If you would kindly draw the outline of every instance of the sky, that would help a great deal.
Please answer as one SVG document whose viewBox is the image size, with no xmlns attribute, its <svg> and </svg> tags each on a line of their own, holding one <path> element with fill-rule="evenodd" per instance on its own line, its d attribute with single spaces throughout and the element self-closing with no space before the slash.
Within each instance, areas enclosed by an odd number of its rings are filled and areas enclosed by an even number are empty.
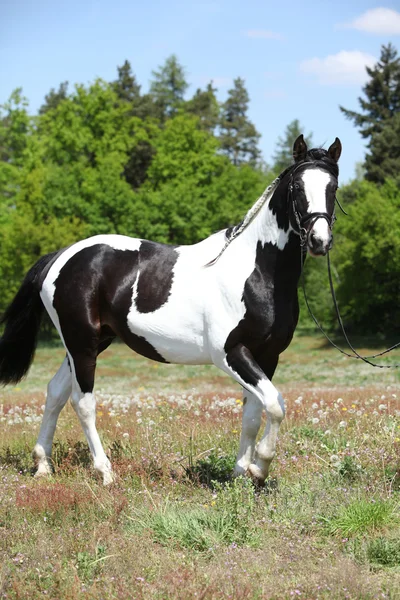
<svg viewBox="0 0 400 600">
<path fill-rule="evenodd" d="M 236 77 L 243 77 L 250 97 L 249 116 L 262 136 L 260 142 L 264 160 L 270 162 L 278 140 L 291 120 L 299 119 L 306 135 L 312 132 L 315 145 L 328 147 L 338 135 L 344 148 L 340 162 L 342 183 L 354 177 L 355 164 L 363 159 L 365 151 L 364 142 L 352 122 L 345 119 L 338 106 L 359 111 L 358 98 L 367 79 L 365 65 L 373 66 L 379 57 L 382 44 L 392 43 L 400 51 L 400 0 L 378 3 L 367 0 L 304 0 L 293 2 L 282 0 L 112 0 L 0 0 L 0 104 L 6 101 L 13 89 L 21 86 L 30 103 L 30 111 L 35 114 L 47 93 L 64 81 L 88 84 L 98 77 L 111 81 L 117 77 L 117 66 L 129 60 L 143 92 L 147 92 L 151 75 L 172 54 L 176 54 L 185 71 L 189 84 L 188 97 L 212 80 L 222 102 Z"/>
</svg>

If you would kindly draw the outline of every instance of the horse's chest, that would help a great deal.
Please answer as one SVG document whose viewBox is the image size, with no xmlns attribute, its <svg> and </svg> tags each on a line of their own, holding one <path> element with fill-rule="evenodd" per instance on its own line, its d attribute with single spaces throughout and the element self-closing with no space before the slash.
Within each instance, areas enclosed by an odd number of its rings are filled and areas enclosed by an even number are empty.
<svg viewBox="0 0 400 600">
<path fill-rule="evenodd" d="M 237 344 L 243 344 L 253 352 L 257 353 L 262 349 L 268 348 L 275 354 L 279 354 L 287 347 L 291 340 L 298 320 L 298 304 L 296 290 L 283 292 L 270 282 L 264 280 L 263 284 L 245 286 L 243 297 L 245 311 L 237 326 L 230 332 L 225 345 L 226 350 Z"/>
</svg>

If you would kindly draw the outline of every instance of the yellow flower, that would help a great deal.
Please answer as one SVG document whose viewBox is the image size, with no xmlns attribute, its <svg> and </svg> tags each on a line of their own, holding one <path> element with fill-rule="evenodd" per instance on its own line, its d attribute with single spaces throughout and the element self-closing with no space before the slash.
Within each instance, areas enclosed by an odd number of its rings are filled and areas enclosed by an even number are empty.
<svg viewBox="0 0 400 600">
<path fill-rule="evenodd" d="M 103 412 L 102 411 L 98 411 L 97 414 L 99 416 L 103 416 Z"/>
<path fill-rule="evenodd" d="M 347 411 L 347 408 L 346 407 L 342 407 L 342 411 Z"/>
</svg>

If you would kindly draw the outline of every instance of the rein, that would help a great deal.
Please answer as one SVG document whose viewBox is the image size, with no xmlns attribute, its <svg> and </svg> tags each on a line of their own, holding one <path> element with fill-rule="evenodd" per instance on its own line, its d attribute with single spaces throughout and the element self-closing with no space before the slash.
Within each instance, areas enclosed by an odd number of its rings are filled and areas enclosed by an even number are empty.
<svg viewBox="0 0 400 600">
<path fill-rule="evenodd" d="M 331 217 L 327 212 L 315 212 L 301 216 L 298 211 L 293 193 L 293 189 L 297 186 L 293 182 L 293 174 L 291 174 L 288 190 L 288 195 L 290 199 L 293 212 L 298 229 L 295 233 L 299 234 L 300 243 L 301 279 L 304 298 L 308 311 L 310 315 L 317 327 L 334 348 L 346 356 L 353 359 L 358 359 L 374 367 L 382 369 L 395 368 L 400 368 L 400 364 L 390 365 L 380 365 L 372 362 L 368 359 L 374 359 L 390 352 L 400 346 L 400 342 L 381 352 L 370 356 L 361 356 L 351 343 L 347 335 L 340 312 L 333 283 L 329 250 L 327 254 L 328 275 L 331 294 L 337 318 L 341 331 L 346 342 L 353 354 L 348 353 L 337 345 L 327 334 L 317 320 L 311 309 L 306 292 L 304 272 L 305 253 L 307 252 L 308 239 L 316 221 L 320 218 L 325 218 L 331 231 L 336 220 L 334 211 Z M 347 215 L 336 196 L 335 200 L 342 212 Z"/>
<path fill-rule="evenodd" d="M 341 329 L 344 338 L 353 354 L 350 354 L 338 346 L 328 335 L 319 323 L 312 311 L 307 297 L 305 284 L 303 255 L 306 250 L 305 246 L 308 236 L 307 236 L 303 244 L 300 238 L 301 264 L 301 279 L 304 298 L 308 311 L 310 315 L 317 327 L 334 348 L 347 357 L 361 360 L 371 366 L 382 369 L 399 368 L 400 364 L 390 365 L 381 365 L 371 362 L 371 360 L 388 353 L 396 348 L 400 346 L 400 342 L 381 352 L 370 356 L 361 356 L 353 346 L 350 341 L 345 330 L 342 318 L 341 317 L 332 278 L 331 265 L 329 252 L 328 250 L 327 256 L 328 274 L 331 293 L 335 309 L 337 319 Z"/>
</svg>

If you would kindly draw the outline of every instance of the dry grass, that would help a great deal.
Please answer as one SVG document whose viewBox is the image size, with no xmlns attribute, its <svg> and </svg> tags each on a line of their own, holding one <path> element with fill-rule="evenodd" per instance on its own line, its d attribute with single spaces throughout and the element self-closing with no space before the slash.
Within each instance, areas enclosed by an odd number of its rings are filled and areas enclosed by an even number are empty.
<svg viewBox="0 0 400 600">
<path fill-rule="evenodd" d="M 398 550 L 400 507 L 400 387 L 397 372 L 376 372 L 320 347 L 321 341 L 298 337 L 281 362 L 276 379 L 287 401 L 288 413 L 281 430 L 271 484 L 266 492 L 254 493 L 246 483 L 211 484 L 212 479 L 226 480 L 238 445 L 241 413 L 240 391 L 232 381 L 212 368 L 159 366 L 133 356 L 121 345 L 105 352 L 97 381 L 98 428 L 118 476 L 112 488 L 103 488 L 93 472 L 88 451 L 74 413 L 68 405 L 60 416 L 53 456 L 56 475 L 47 481 L 32 479 L 30 454 L 38 431 L 47 380 L 62 362 L 63 349 L 40 349 L 31 376 L 18 387 L 4 390 L 0 398 L 2 433 L 0 444 L 0 598 L 88 598 L 189 599 L 268 598 L 345 599 L 400 598 L 400 567 Z"/>
</svg>

